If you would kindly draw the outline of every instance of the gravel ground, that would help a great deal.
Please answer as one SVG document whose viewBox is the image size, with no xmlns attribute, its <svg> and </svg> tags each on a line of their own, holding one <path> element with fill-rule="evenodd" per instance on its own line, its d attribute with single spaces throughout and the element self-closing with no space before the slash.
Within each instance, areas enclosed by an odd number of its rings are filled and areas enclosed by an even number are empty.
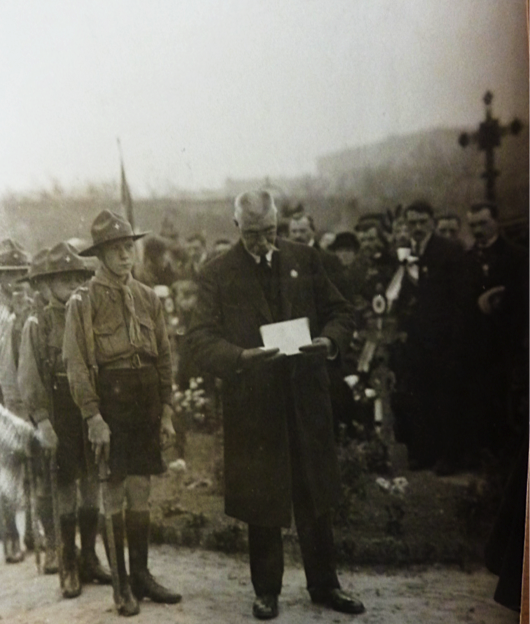
<svg viewBox="0 0 530 624">
<path fill-rule="evenodd" d="M 496 604 L 492 598 L 497 578 L 481 568 L 468 573 L 456 568 L 438 566 L 401 569 L 375 569 L 341 570 L 341 584 L 362 599 L 366 607 L 366 613 L 359 616 L 349 616 L 311 605 L 304 587 L 304 575 L 299 566 L 287 565 L 278 621 L 293 624 L 307 624 L 313 622 L 341 623 L 353 620 L 367 624 L 450 624 L 462 622 L 478 624 L 517 624 L 519 615 Z M 183 594 L 183 601 L 178 605 L 165 606 L 143 602 L 141 613 L 130 621 L 140 624 L 213 624 L 254 622 L 251 612 L 253 593 L 249 577 L 248 562 L 244 556 L 230 556 L 202 550 L 192 550 L 164 545 L 152 547 L 150 553 L 150 570 L 162 581 Z M 104 624 L 122 621 L 113 609 L 111 588 L 87 585 L 79 599 L 61 600 L 57 576 L 38 576 L 32 555 L 19 565 L 0 564 L 0 621 L 11 624 Z"/>
</svg>

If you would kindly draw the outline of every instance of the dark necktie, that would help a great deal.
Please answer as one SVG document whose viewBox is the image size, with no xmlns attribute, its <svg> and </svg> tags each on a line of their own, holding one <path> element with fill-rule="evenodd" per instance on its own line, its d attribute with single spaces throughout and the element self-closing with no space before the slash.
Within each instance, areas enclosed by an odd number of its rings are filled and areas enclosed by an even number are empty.
<svg viewBox="0 0 530 624">
<path fill-rule="evenodd" d="M 272 286 L 272 272 L 271 268 L 268 263 L 266 256 L 260 256 L 260 262 L 257 264 L 258 276 L 260 283 L 266 298 L 270 305 L 271 300 Z"/>
<path fill-rule="evenodd" d="M 261 270 L 264 271 L 270 271 L 270 267 L 266 257 L 267 256 L 264 255 L 260 256 L 260 260 L 259 265 Z"/>
</svg>

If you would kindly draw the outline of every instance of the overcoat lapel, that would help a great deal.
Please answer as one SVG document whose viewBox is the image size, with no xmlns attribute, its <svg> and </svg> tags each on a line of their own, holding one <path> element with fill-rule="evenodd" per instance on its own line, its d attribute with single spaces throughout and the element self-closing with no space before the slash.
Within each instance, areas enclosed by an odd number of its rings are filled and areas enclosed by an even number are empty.
<svg viewBox="0 0 530 624">
<path fill-rule="evenodd" d="M 297 261 L 290 252 L 288 248 L 280 238 L 276 243 L 280 250 L 279 254 L 280 266 L 279 272 L 280 276 L 280 289 L 281 293 L 282 309 L 284 320 L 291 320 L 293 301 L 295 299 L 298 288 L 300 269 Z"/>
<path fill-rule="evenodd" d="M 244 248 L 240 241 L 234 248 L 236 262 L 232 267 L 232 280 L 235 284 L 237 290 L 243 293 L 243 300 L 251 302 L 254 307 L 259 311 L 268 323 L 273 323 L 273 319 L 271 311 L 262 288 L 259 282 L 252 264 L 253 260 Z"/>
</svg>

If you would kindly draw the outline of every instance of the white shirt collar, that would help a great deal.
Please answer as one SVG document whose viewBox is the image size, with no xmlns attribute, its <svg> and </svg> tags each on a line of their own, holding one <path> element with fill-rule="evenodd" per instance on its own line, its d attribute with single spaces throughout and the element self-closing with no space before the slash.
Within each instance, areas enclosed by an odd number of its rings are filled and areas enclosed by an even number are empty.
<svg viewBox="0 0 530 624">
<path fill-rule="evenodd" d="M 422 256 L 432 236 L 432 232 L 430 232 L 420 243 L 416 243 L 414 240 L 413 251 L 414 255 L 419 257 Z"/>
<path fill-rule="evenodd" d="M 272 260 L 272 256 L 274 252 L 274 250 L 270 249 L 265 256 L 266 259 L 269 266 L 271 266 Z M 247 250 L 247 251 L 257 264 L 259 264 L 261 260 L 261 256 L 256 255 L 252 253 Z"/>
</svg>

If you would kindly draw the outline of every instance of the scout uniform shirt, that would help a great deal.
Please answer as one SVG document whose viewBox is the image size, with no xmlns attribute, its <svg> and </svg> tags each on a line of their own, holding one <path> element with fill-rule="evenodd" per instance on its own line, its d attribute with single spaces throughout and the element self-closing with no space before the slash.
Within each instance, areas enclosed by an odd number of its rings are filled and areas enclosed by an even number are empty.
<svg viewBox="0 0 530 624">
<path fill-rule="evenodd" d="M 100 412 L 95 373 L 98 368 L 123 360 L 139 357 L 150 360 L 158 371 L 160 399 L 162 403 L 171 404 L 172 373 L 170 348 L 161 303 L 154 291 L 129 276 L 125 285 L 119 281 L 102 265 L 87 285 L 77 289 L 68 302 L 63 352 L 72 394 L 84 418 L 89 418 Z"/>
<path fill-rule="evenodd" d="M 35 424 L 52 416 L 50 412 L 49 389 L 46 376 L 49 371 L 46 332 L 45 308 L 47 304 L 41 295 L 37 294 L 34 300 L 34 308 L 24 325 L 22 332 L 18 372 L 18 384 L 24 405 L 30 417 Z M 64 304 L 56 303 L 62 306 L 63 325 L 64 329 Z"/>
<path fill-rule="evenodd" d="M 25 419 L 27 418 L 27 413 L 21 396 L 17 378 L 18 374 L 19 360 L 21 341 L 22 326 L 25 321 L 27 313 L 18 316 L 12 312 L 2 329 L 2 335 L 0 338 L 0 384 L 4 406 L 14 414 Z"/>
</svg>

